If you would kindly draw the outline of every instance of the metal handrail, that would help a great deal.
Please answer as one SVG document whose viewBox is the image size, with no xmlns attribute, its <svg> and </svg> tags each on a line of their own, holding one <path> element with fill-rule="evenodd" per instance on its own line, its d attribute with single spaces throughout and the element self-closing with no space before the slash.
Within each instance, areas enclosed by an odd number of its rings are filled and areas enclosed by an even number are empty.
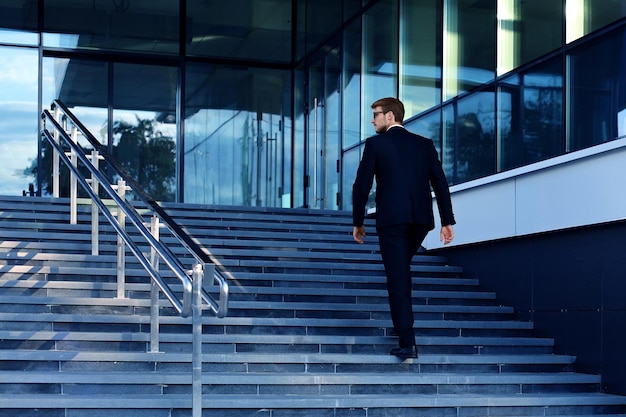
<svg viewBox="0 0 626 417">
<path fill-rule="evenodd" d="M 103 214 L 122 238 L 131 251 L 164 293 L 173 306 L 183 317 L 187 317 L 191 312 L 191 281 L 187 276 L 184 270 L 177 265 L 173 266 L 174 262 L 169 253 L 165 253 L 162 249 L 164 246 L 159 244 L 145 227 L 141 221 L 137 221 L 137 216 L 131 216 L 128 217 L 138 229 L 141 234 L 165 261 L 170 268 L 181 282 L 183 286 L 183 301 L 181 303 L 173 292 L 169 287 L 162 279 L 159 273 L 155 270 L 129 235 L 104 203 L 91 188 L 89 182 L 82 176 L 80 172 L 71 162 L 60 145 L 55 142 L 49 131 L 44 130 L 42 134 L 52 145 L 57 151 L 60 157 L 66 164 L 71 171 L 75 174 L 77 179 Z M 104 178 L 101 173 L 93 173 L 107 192 L 119 205 L 123 202 L 117 195 L 111 186 L 105 182 L 103 182 Z M 84 161 L 80 154 L 78 156 L 83 163 Z"/>
<path fill-rule="evenodd" d="M 73 126 L 71 137 L 57 119 L 46 109 L 42 114 L 43 127 L 40 135 L 57 151 L 53 161 L 53 178 L 59 178 L 59 159 L 65 163 L 72 173 L 70 184 L 72 208 L 69 221 L 76 221 L 76 186 L 79 182 L 92 200 L 92 230 L 97 227 L 97 211 L 102 212 L 118 234 L 118 296 L 124 296 L 119 273 L 125 263 L 123 257 L 124 249 L 119 239 L 123 241 L 151 277 L 151 333 L 156 332 L 151 337 L 151 347 L 154 352 L 158 342 L 158 287 L 181 316 L 186 317 L 192 314 L 192 417 L 201 417 L 202 411 L 202 307 L 205 302 L 218 318 L 227 315 L 229 290 L 227 281 L 211 259 L 141 187 L 71 112 L 58 99 L 51 103 L 56 115 L 58 108 L 64 113 L 64 124 L 69 119 Z M 192 270 L 187 271 L 170 249 L 158 240 L 158 230 L 159 220 L 195 259 Z M 133 192 L 157 214 L 152 217 L 150 232 L 146 227 L 142 216 L 123 196 L 127 182 Z M 179 299 L 157 270 L 161 258 L 182 284 L 182 300 Z M 151 248 L 150 259 L 142 253 L 138 246 L 124 228 L 125 219 L 130 220 Z M 118 182 L 118 193 L 98 167 L 98 156 L 102 157 L 123 181 Z M 215 300 L 203 287 L 204 276 L 208 272 L 219 286 L 219 301 Z M 100 186 L 116 204 L 121 215 L 119 221 L 98 194 Z M 86 156 L 76 138 L 78 130 L 93 147 L 92 159 Z M 78 169 L 78 160 L 91 172 L 91 183 Z M 66 155 L 61 139 L 71 148 L 70 157 Z M 58 181 L 54 181 L 54 195 L 58 196 Z M 54 136 L 46 127 L 49 122 L 54 129 Z M 97 251 L 97 238 L 93 243 L 92 252 Z"/>
<path fill-rule="evenodd" d="M 55 149 L 60 157 L 70 169 L 94 202 L 109 221 L 174 307 L 184 317 L 191 315 L 192 293 L 192 281 L 186 270 L 168 248 L 155 239 L 145 226 L 141 215 L 127 202 L 118 195 L 102 172 L 96 168 L 77 143 L 72 140 L 63 127 L 48 110 L 44 110 L 42 116 L 44 123 L 42 134 Z M 65 154 L 62 147 L 45 127 L 46 120 L 50 122 L 59 136 L 63 139 L 106 192 L 116 203 L 150 245 L 164 261 L 183 285 L 183 296 L 181 302 L 158 273 L 141 253 L 139 249 L 112 214 L 75 165 Z M 60 109 L 90 144 L 129 186 L 141 201 L 152 209 L 171 233 L 201 265 L 213 264 L 212 259 L 195 242 L 142 188 L 108 152 L 105 148 L 71 112 L 61 101 L 54 100 L 51 109 Z M 216 268 L 212 268 L 214 281 L 219 285 L 219 301 L 215 300 L 203 287 L 200 294 L 203 301 L 217 317 L 225 317 L 228 311 L 229 288 L 225 276 Z"/>
</svg>

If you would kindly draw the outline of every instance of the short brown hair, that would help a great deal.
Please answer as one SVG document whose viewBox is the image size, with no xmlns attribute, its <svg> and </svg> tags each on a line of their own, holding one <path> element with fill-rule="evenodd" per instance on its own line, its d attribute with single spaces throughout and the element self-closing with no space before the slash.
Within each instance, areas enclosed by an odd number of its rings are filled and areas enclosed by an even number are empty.
<svg viewBox="0 0 626 417">
<path fill-rule="evenodd" d="M 403 123 L 404 116 L 405 112 L 403 103 L 399 100 L 395 98 L 391 97 L 387 97 L 379 99 L 372 103 L 371 108 L 381 107 L 385 113 L 391 111 L 394 115 L 396 122 Z"/>
</svg>

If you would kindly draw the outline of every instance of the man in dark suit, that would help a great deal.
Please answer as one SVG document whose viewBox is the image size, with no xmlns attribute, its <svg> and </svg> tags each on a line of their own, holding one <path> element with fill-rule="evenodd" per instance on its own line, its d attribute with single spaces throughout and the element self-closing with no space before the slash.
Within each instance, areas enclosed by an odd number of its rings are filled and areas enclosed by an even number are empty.
<svg viewBox="0 0 626 417">
<path fill-rule="evenodd" d="M 446 244 L 450 243 L 454 236 L 453 226 L 455 222 L 448 185 L 436 150 L 431 140 L 407 131 L 403 126 L 404 108 L 403 103 L 394 98 L 384 98 L 372 103 L 374 125 L 377 135 L 367 139 L 362 157 L 353 186 L 353 237 L 356 242 L 362 243 L 366 233 L 363 225 L 367 200 L 375 176 L 376 180 L 376 224 L 381 254 L 387 278 L 387 287 L 391 315 L 395 331 L 399 338 L 399 346 L 391 350 L 390 354 L 402 358 L 417 358 L 418 354 L 413 327 L 411 261 L 428 232 L 434 228 L 434 218 L 432 206 L 431 187 L 435 194 L 442 226 L 439 238 Z"/>
</svg>

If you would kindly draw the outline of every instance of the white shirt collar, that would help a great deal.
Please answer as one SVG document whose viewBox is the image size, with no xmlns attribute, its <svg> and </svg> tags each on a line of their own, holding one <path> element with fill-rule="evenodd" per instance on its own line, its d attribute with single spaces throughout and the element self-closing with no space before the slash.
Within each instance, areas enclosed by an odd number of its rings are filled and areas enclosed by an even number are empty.
<svg viewBox="0 0 626 417">
<path fill-rule="evenodd" d="M 395 124 L 394 124 L 390 126 L 386 129 L 386 131 L 390 130 L 392 128 L 397 127 L 404 128 L 404 126 L 398 123 L 397 123 Z"/>
</svg>

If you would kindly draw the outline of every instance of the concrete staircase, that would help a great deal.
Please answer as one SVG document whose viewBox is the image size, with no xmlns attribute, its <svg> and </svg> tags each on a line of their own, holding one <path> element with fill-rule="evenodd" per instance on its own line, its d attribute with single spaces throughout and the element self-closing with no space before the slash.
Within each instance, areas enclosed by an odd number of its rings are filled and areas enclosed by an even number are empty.
<svg viewBox="0 0 626 417">
<path fill-rule="evenodd" d="M 423 416 L 626 416 L 626 397 L 603 394 L 599 376 L 575 373 L 575 357 L 554 354 L 553 340 L 534 337 L 532 323 L 516 321 L 512 308 L 499 305 L 495 294 L 481 290 L 477 280 L 464 277 L 462 267 L 449 265 L 444 257 L 421 254 L 414 262 L 414 301 L 419 359 L 402 361 L 387 353 L 397 342 L 391 334 L 383 273 L 373 226 L 364 246 L 351 242 L 351 218 L 345 213 L 292 210 L 166 205 L 166 209 L 230 272 L 231 302 L 227 318 L 204 317 L 203 354 L 203 415 L 221 417 L 267 417 L 332 416 L 336 417 Z M 136 262 L 127 259 L 127 298 L 116 298 L 115 236 L 108 227 L 101 240 L 101 256 L 91 256 L 89 207 L 80 207 L 79 224 L 69 225 L 69 202 L 62 199 L 0 197 L 0 408 L 2 417 L 26 416 L 153 417 L 191 416 L 191 320 L 178 317 L 162 302 L 160 353 L 149 352 L 149 281 Z"/>
</svg>

